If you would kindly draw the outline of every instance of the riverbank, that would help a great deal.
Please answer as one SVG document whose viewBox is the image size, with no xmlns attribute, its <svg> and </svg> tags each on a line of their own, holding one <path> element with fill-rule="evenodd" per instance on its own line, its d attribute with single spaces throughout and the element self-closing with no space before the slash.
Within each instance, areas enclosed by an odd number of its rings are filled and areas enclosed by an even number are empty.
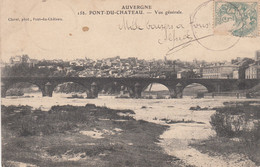
<svg viewBox="0 0 260 167">
<path fill-rule="evenodd" d="M 185 123 L 172 124 L 168 130 L 161 135 L 162 140 L 161 145 L 169 155 L 175 156 L 179 158 L 188 164 L 201 167 L 206 167 L 210 166 L 219 167 L 227 166 L 232 167 L 257 167 L 259 164 L 259 156 L 260 154 L 259 141 L 253 141 L 246 142 L 237 136 L 234 136 L 230 138 L 224 137 L 218 137 L 216 133 L 212 128 L 212 124 L 210 122 L 212 121 L 211 117 L 217 113 L 215 111 L 209 114 L 210 110 L 204 110 L 205 107 L 191 107 L 191 109 L 196 108 L 203 110 L 193 110 L 201 120 L 204 115 L 204 124 L 192 123 L 189 124 Z M 223 106 L 214 107 L 215 110 L 219 110 L 225 114 L 231 113 L 235 115 L 235 117 L 246 112 L 248 116 L 254 119 L 259 119 L 259 100 L 248 101 L 236 100 L 225 100 L 230 102 L 222 101 Z M 259 127 L 258 131 L 254 131 L 256 136 L 259 136 Z M 248 133 L 247 139 L 252 138 L 248 136 L 253 133 Z M 245 127 L 242 123 L 239 127 Z M 237 120 L 235 119 L 230 119 L 232 121 Z"/>
<path fill-rule="evenodd" d="M 211 137 L 205 140 L 200 141 L 192 143 L 191 146 L 203 153 L 211 155 L 213 157 L 219 157 L 217 156 L 227 157 L 231 163 L 234 159 L 238 160 L 237 164 L 242 162 L 243 166 L 260 166 L 260 101 L 246 101 L 244 102 L 228 102 L 224 103 L 225 107 L 218 108 L 215 114 L 211 116 L 211 124 L 217 133 L 217 135 Z"/>
<path fill-rule="evenodd" d="M 21 165 L 34 166 L 90 166 L 140 166 L 144 167 L 173 166 L 187 166 L 183 162 L 173 156 L 167 155 L 158 144 L 160 135 L 168 128 L 168 126 L 152 123 L 141 120 L 136 120 L 131 116 L 135 113 L 130 110 L 113 110 L 106 107 L 96 107 L 95 105 L 77 106 L 65 105 L 67 106 L 54 106 L 48 111 L 43 111 L 39 109 L 34 109 L 29 106 L 2 106 L 2 160 L 4 166 L 17 166 Z"/>
<path fill-rule="evenodd" d="M 46 97 L 42 98 L 40 93 L 39 96 L 33 94 L 34 98 L 30 98 L 30 100 L 2 98 L 2 104 L 7 106 L 14 105 L 28 105 L 33 107 L 33 109 L 39 109 L 43 111 L 49 111 L 53 105 L 63 105 L 84 106 L 89 103 L 110 108 L 117 110 L 123 110 L 128 109 L 132 110 L 136 113 L 130 115 L 137 120 L 143 120 L 165 126 L 170 127 L 163 131 L 159 138 L 159 146 L 169 155 L 176 157 L 187 164 L 203 167 L 214 166 L 230 166 L 249 166 L 247 164 L 252 164 L 252 161 L 244 157 L 234 156 L 230 157 L 224 156 L 212 156 L 205 152 L 200 151 L 189 145 L 195 142 L 205 140 L 212 136 L 215 136 L 215 132 L 210 124 L 210 116 L 215 113 L 217 108 L 223 107 L 225 102 L 230 101 L 235 102 L 233 103 L 248 101 L 252 101 L 252 99 L 221 98 L 211 99 L 201 98 L 203 99 L 193 99 L 185 96 L 183 99 L 119 99 L 112 96 L 100 96 L 96 99 L 69 99 L 66 97 L 72 95 L 62 96 L 59 94 L 54 94 L 54 98 Z M 254 99 L 254 101 L 260 101 L 260 99 Z"/>
</svg>

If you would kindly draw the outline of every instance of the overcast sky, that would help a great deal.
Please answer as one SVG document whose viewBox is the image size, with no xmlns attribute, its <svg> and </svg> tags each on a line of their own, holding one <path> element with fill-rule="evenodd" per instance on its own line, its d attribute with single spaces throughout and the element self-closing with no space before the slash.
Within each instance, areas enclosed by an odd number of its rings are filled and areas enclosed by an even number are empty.
<svg viewBox="0 0 260 167">
<path fill-rule="evenodd" d="M 213 20 L 214 20 L 213 2 L 205 3 L 205 0 L 197 0 L 191 1 L 185 0 L 179 1 L 169 0 L 165 0 L 163 4 L 160 0 L 146 1 L 142 1 L 142 4 L 138 3 L 140 1 L 122 1 L 116 0 L 112 1 L 102 0 L 95 1 L 71 0 L 25 0 L 21 1 L 13 0 L 3 0 L 1 6 L 1 59 L 6 62 L 12 56 L 26 54 L 31 58 L 40 59 L 59 59 L 70 60 L 78 58 L 84 58 L 99 59 L 116 56 L 124 58 L 129 57 L 137 57 L 140 59 L 164 59 L 165 55 L 169 59 L 178 59 L 190 61 L 196 59 L 209 61 L 224 60 L 228 60 L 238 57 L 254 57 L 256 50 L 260 50 L 260 37 L 244 37 L 238 38 L 228 34 L 220 35 L 214 32 Z M 122 11 L 122 5 L 152 5 L 152 10 L 144 9 L 142 15 L 89 15 L 89 11 Z M 37 21 L 32 19 L 35 18 L 61 18 L 63 21 Z M 172 26 L 172 29 L 150 29 L 155 25 L 167 25 Z M 134 29 L 136 25 L 142 30 L 128 30 L 123 26 L 127 24 Z M 164 15 L 166 11 L 179 11 L 181 14 Z M 199 24 L 204 25 L 204 28 L 194 28 L 194 24 Z M 88 15 L 77 15 L 81 11 L 85 11 Z M 10 21 L 10 18 L 20 18 L 20 21 Z M 33 21 L 22 21 L 22 18 L 28 18 Z M 161 15 L 155 13 L 156 10 L 163 11 Z M 194 22 L 190 25 L 190 17 Z M 203 38 L 198 41 L 194 39 Z M 197 8 L 202 4 L 201 8 Z"/>
</svg>

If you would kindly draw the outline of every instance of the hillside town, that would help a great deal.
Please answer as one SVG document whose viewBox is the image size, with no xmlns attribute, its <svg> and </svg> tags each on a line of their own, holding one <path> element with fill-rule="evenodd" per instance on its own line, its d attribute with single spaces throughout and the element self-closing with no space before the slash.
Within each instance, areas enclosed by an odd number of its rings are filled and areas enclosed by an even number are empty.
<svg viewBox="0 0 260 167">
<path fill-rule="evenodd" d="M 243 58 L 239 57 L 230 61 L 213 62 L 209 62 L 194 59 L 192 62 L 187 62 L 179 60 L 168 60 L 165 56 L 164 60 L 149 60 L 139 59 L 135 57 L 124 58 L 120 58 L 120 56 L 98 60 L 93 60 L 88 58 L 82 59 L 77 59 L 70 61 L 65 61 L 60 59 L 48 60 L 43 59 L 43 60 L 32 59 L 27 55 L 18 55 L 11 57 L 8 63 L 2 63 L 1 66 L 2 76 L 45 76 L 68 77 L 116 77 L 114 78 L 126 77 L 161 78 L 196 78 L 219 79 L 260 79 L 260 51 L 257 51 L 253 59 L 246 57 Z"/>
</svg>

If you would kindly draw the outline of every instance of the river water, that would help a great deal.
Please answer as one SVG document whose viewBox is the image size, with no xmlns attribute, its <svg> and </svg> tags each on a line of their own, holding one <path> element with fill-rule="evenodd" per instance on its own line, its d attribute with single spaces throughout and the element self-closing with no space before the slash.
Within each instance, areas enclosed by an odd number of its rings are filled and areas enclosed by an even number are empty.
<svg viewBox="0 0 260 167">
<path fill-rule="evenodd" d="M 224 160 L 216 159 L 206 156 L 194 150 L 187 145 L 194 140 L 199 140 L 206 139 L 215 134 L 210 125 L 210 116 L 216 112 L 211 108 L 215 107 L 223 106 L 223 102 L 230 101 L 244 101 L 249 99 L 241 99 L 222 97 L 195 99 L 191 97 L 185 97 L 181 99 L 120 99 L 113 96 L 100 96 L 96 99 L 76 99 L 66 98 L 72 95 L 70 94 L 62 94 L 56 93 L 51 97 L 41 97 L 41 93 L 35 93 L 33 94 L 26 94 L 26 95 L 35 97 L 18 97 L 16 98 L 12 97 L 2 98 L 0 102 L 4 105 L 27 105 L 47 111 L 54 105 L 67 105 L 84 106 L 89 103 L 114 109 L 132 109 L 135 113 L 134 118 L 156 123 L 163 124 L 171 127 L 161 135 L 161 145 L 168 154 L 176 156 L 188 163 L 197 166 L 215 166 L 218 162 L 222 167 L 226 163 Z M 189 123 L 168 124 L 160 119 L 165 119 L 177 121 L 188 121 Z M 208 107 L 209 110 L 194 111 L 189 108 L 197 106 L 200 106 L 201 108 Z M 241 166 L 240 164 L 234 164 L 234 166 Z M 233 166 L 229 163 L 229 166 Z M 250 161 L 250 166 L 252 165 Z"/>
<path fill-rule="evenodd" d="M 214 99 L 194 99 L 190 97 L 185 97 L 182 99 L 131 99 L 115 98 L 115 96 L 100 96 L 96 99 L 92 99 L 68 98 L 66 97 L 71 97 L 71 94 L 57 93 L 54 94 L 53 97 L 42 97 L 40 93 L 36 93 L 32 94 L 25 94 L 25 97 L 11 97 L 2 98 L 2 105 L 27 105 L 31 106 L 35 108 L 40 108 L 47 111 L 54 105 L 68 105 L 83 106 L 89 103 L 94 104 L 98 106 L 105 106 L 114 109 L 130 109 L 135 111 L 135 119 L 142 119 L 147 121 L 158 122 L 159 119 L 168 118 L 166 119 L 181 120 L 183 119 L 203 122 L 208 120 L 208 116 L 212 114 L 215 111 L 204 112 L 206 111 L 192 111 L 188 109 L 193 106 L 207 107 L 211 107 L 222 106 L 224 101 L 228 101 L 232 100 L 231 98 L 221 99 L 220 98 Z M 34 96 L 32 97 L 26 97 L 27 96 Z M 208 114 L 202 114 L 204 113 L 210 113 Z"/>
</svg>

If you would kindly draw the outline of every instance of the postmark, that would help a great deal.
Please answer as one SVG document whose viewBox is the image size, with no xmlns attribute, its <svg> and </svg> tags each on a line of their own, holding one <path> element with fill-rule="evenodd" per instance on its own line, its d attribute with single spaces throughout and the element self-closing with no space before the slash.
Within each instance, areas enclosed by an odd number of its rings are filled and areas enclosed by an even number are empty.
<svg viewBox="0 0 260 167">
<path fill-rule="evenodd" d="M 214 12 L 213 8 L 214 6 L 215 0 L 208 0 L 201 4 L 195 9 L 190 18 L 191 27 L 194 38 L 195 38 L 199 45 L 208 50 L 213 51 L 225 51 L 230 49 L 240 42 L 241 37 L 228 35 L 219 35 L 214 33 Z M 196 28 L 197 26 L 198 25 L 209 25 L 207 29 L 200 29 Z M 202 38 L 206 36 L 208 38 Z"/>
<path fill-rule="evenodd" d="M 221 1 L 218 0 L 214 1 L 214 34 L 219 35 L 229 35 L 239 37 L 255 37 L 259 35 L 259 23 L 258 25 L 259 19 L 259 9 L 258 11 L 259 5 L 259 1 L 255 0 L 256 1 L 243 1 L 237 0 Z"/>
</svg>

